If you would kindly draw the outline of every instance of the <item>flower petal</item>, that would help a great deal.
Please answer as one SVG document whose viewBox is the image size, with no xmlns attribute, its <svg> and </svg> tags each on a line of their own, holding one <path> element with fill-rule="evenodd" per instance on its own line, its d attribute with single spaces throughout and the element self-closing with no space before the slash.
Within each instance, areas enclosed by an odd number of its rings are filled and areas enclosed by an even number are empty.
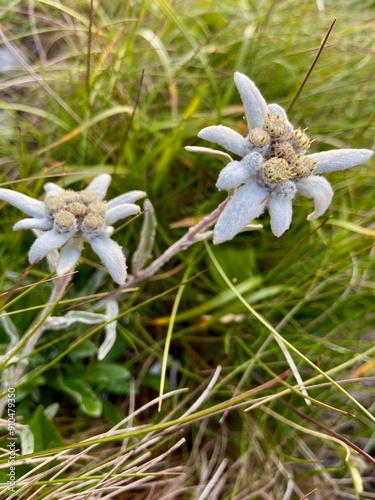
<svg viewBox="0 0 375 500">
<path fill-rule="evenodd" d="M 204 139 L 208 141 L 214 142 L 223 147 L 227 150 L 232 152 L 242 157 L 248 152 L 247 145 L 250 144 L 247 139 L 237 132 L 228 127 L 219 125 L 215 126 L 210 126 L 203 129 L 198 133 L 198 137 Z"/>
<path fill-rule="evenodd" d="M 105 218 L 107 224 L 112 224 L 119 220 L 127 217 L 133 215 L 140 213 L 141 209 L 139 206 L 131 203 L 125 203 L 114 207 L 107 211 Z"/>
<path fill-rule="evenodd" d="M 118 196 L 108 201 L 106 205 L 108 210 L 120 205 L 128 203 L 133 203 L 138 200 L 146 196 L 146 192 L 138 190 L 133 190 Z"/>
<path fill-rule="evenodd" d="M 228 190 L 238 187 L 251 179 L 251 176 L 248 171 L 244 167 L 241 161 L 234 160 L 221 170 L 217 181 L 216 186 L 219 191 L 224 190 Z"/>
<path fill-rule="evenodd" d="M 58 195 L 65 191 L 65 190 L 58 185 L 54 183 L 50 182 L 47 182 L 43 187 L 47 195 L 54 194 Z"/>
<path fill-rule="evenodd" d="M 13 226 L 13 230 L 30 229 L 39 229 L 44 231 L 52 229 L 53 225 L 53 224 L 49 219 L 45 218 L 33 218 L 31 219 L 23 219 L 19 221 Z"/>
<path fill-rule="evenodd" d="M 111 176 L 108 174 L 100 174 L 92 180 L 90 184 L 88 185 L 86 189 L 89 190 L 94 191 L 97 195 L 99 199 L 100 200 L 101 200 L 105 197 L 106 193 L 111 181 Z"/>
<path fill-rule="evenodd" d="M 117 243 L 106 236 L 101 236 L 99 237 L 95 237 L 90 240 L 90 243 L 94 251 L 99 257 L 114 281 L 120 285 L 124 285 L 127 274 L 127 268 L 124 254 L 121 247 Z"/>
<path fill-rule="evenodd" d="M 76 265 L 80 257 L 83 245 L 81 241 L 76 239 L 71 239 L 68 243 L 62 247 L 56 268 L 56 274 L 59 276 L 63 275 L 72 271 Z"/>
<path fill-rule="evenodd" d="M 239 92 L 244 106 L 246 118 L 249 128 L 261 127 L 266 119 L 268 114 L 268 109 L 267 104 L 260 92 L 253 82 L 244 74 L 237 72 L 234 75 L 234 81 Z"/>
<path fill-rule="evenodd" d="M 44 257 L 50 252 L 63 246 L 68 240 L 71 236 L 70 232 L 64 233 L 59 233 L 54 229 L 45 232 L 40 236 L 38 237 L 31 247 L 29 251 L 29 262 L 32 264 L 40 260 Z"/>
<path fill-rule="evenodd" d="M 343 149 L 339 150 L 334 150 L 316 153 L 307 156 L 317 163 L 314 173 L 318 174 L 344 170 L 366 162 L 370 159 L 373 154 L 373 151 L 366 149 Z"/>
<path fill-rule="evenodd" d="M 275 116 L 279 115 L 280 117 L 286 121 L 288 121 L 288 119 L 286 111 L 279 105 L 275 103 L 273 103 L 268 105 L 268 110 L 271 115 Z"/>
<path fill-rule="evenodd" d="M 106 226 L 105 231 L 105 235 L 109 237 L 111 237 L 114 231 L 114 227 L 112 226 Z"/>
<path fill-rule="evenodd" d="M 327 180 L 320 176 L 309 176 L 309 177 L 296 180 L 295 183 L 297 188 L 297 192 L 309 198 L 313 198 L 315 203 L 315 208 L 314 212 L 308 215 L 307 219 L 312 220 L 322 215 L 326 211 L 330 204 L 333 196 L 333 191 L 331 186 Z"/>
<path fill-rule="evenodd" d="M 186 146 L 185 149 L 186 151 L 191 152 L 202 153 L 209 154 L 216 157 L 222 161 L 227 164 L 228 163 L 234 160 L 232 158 L 228 153 L 223 152 L 219 150 L 215 150 L 210 148 L 194 146 Z"/>
<path fill-rule="evenodd" d="M 219 190 L 229 190 L 239 186 L 249 181 L 251 178 L 264 163 L 263 157 L 258 153 L 254 152 L 248 154 L 240 161 L 233 161 L 221 170 L 216 185 Z"/>
<path fill-rule="evenodd" d="M 45 217 L 48 213 L 47 209 L 42 201 L 34 199 L 24 194 L 8 189 L 0 188 L 0 200 L 3 200 L 24 212 L 26 214 L 32 217 L 41 218 Z"/>
<path fill-rule="evenodd" d="M 292 200 L 287 198 L 275 196 L 270 196 L 268 202 L 268 209 L 270 214 L 271 222 L 271 230 L 275 236 L 280 237 L 290 226 L 292 218 Z"/>
<path fill-rule="evenodd" d="M 238 189 L 229 202 L 220 216 L 215 226 L 213 242 L 216 244 L 232 239 L 238 233 L 249 223 L 263 212 L 266 206 L 267 195 L 267 191 L 263 189 L 254 182 L 242 186 Z"/>
</svg>

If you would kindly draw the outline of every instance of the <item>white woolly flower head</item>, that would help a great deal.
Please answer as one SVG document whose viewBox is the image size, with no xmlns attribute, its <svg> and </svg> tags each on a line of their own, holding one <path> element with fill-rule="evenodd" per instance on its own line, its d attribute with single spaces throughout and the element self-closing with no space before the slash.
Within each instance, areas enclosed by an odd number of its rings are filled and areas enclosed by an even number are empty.
<svg viewBox="0 0 375 500">
<path fill-rule="evenodd" d="M 85 190 L 80 191 L 66 190 L 53 183 L 47 183 L 44 187 L 46 194 L 44 202 L 7 189 L 0 189 L 0 198 L 18 208 L 31 217 L 18 222 L 14 225 L 13 230 L 26 229 L 38 230 L 39 235 L 31 247 L 29 253 L 29 260 L 32 264 L 47 256 L 52 251 L 61 249 L 56 268 L 57 275 L 62 275 L 72 270 L 78 262 L 84 243 L 89 242 L 94 251 L 100 258 L 102 262 L 115 282 L 122 285 L 126 279 L 126 266 L 125 257 L 120 246 L 110 238 L 113 231 L 112 224 L 123 218 L 140 213 L 141 208 L 133 203 L 147 194 L 142 191 L 132 191 L 121 195 L 107 202 L 103 200 L 112 178 L 107 174 L 102 174 L 93 179 Z"/>
<path fill-rule="evenodd" d="M 307 154 L 312 142 L 307 135 L 305 130 L 295 129 L 288 119 L 285 111 L 277 104 L 268 105 L 255 85 L 246 75 L 236 72 L 234 76 L 234 80 L 242 100 L 249 131 L 245 137 L 230 128 L 221 125 L 206 127 L 198 133 L 198 137 L 214 142 L 240 157 L 240 160 L 233 160 L 222 153 L 221 157 L 227 164 L 220 173 L 216 185 L 219 190 L 235 191 L 219 218 L 214 230 L 214 243 L 220 243 L 231 239 L 255 218 L 259 217 L 267 207 L 271 217 L 271 230 L 278 238 L 289 228 L 292 218 L 292 201 L 296 193 L 314 199 L 315 209 L 308 217 L 308 221 L 314 219 L 325 213 L 331 202 L 333 191 L 327 180 L 317 174 L 346 169 L 365 162 L 372 156 L 373 152 L 366 149 L 347 149 L 311 154 Z M 186 147 L 188 151 L 205 153 L 217 156 L 219 152 L 209 148 L 197 147 Z"/>
</svg>

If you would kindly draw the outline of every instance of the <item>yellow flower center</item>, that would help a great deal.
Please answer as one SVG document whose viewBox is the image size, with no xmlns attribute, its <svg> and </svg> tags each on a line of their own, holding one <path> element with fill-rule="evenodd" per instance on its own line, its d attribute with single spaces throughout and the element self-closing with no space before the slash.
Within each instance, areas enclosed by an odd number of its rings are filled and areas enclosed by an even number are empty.
<svg viewBox="0 0 375 500">
<path fill-rule="evenodd" d="M 66 205 L 65 209 L 76 217 L 78 218 L 82 218 L 87 212 L 87 208 L 85 204 L 78 202 L 73 202 Z"/>
<path fill-rule="evenodd" d="M 103 217 L 96 213 L 90 213 L 84 218 L 83 223 L 86 228 L 90 230 L 96 230 L 103 226 L 105 221 Z"/>
<path fill-rule="evenodd" d="M 269 114 L 263 125 L 263 129 L 269 133 L 272 138 L 279 138 L 286 137 L 289 131 L 288 123 L 278 115 L 274 116 Z"/>
<path fill-rule="evenodd" d="M 75 219 L 74 215 L 69 212 L 65 210 L 59 210 L 61 211 L 57 212 L 54 218 L 55 222 L 58 227 L 59 230 L 63 232 L 70 229 L 74 226 L 75 220 Z"/>
<path fill-rule="evenodd" d="M 54 213 L 60 210 L 65 207 L 65 203 L 59 196 L 53 195 L 49 195 L 45 200 L 45 205 L 50 213 Z"/>
<path fill-rule="evenodd" d="M 302 151 L 306 151 L 310 146 L 312 142 L 307 135 L 302 129 L 295 129 L 292 134 L 290 141 L 297 153 Z"/>
<path fill-rule="evenodd" d="M 45 200 L 45 205 L 55 222 L 56 229 L 61 232 L 65 232 L 74 230 L 75 233 L 88 231 L 92 236 L 98 229 L 100 233 L 105 226 L 106 202 L 100 201 L 95 191 L 89 190 L 84 190 L 76 192 L 72 190 L 65 190 L 59 193 L 48 195 Z"/>
<path fill-rule="evenodd" d="M 272 146 L 271 150 L 272 154 L 272 156 L 284 159 L 290 164 L 294 162 L 296 158 L 296 154 L 294 149 L 292 145 L 288 142 L 275 142 Z"/>
<path fill-rule="evenodd" d="M 79 194 L 76 192 L 72 190 L 66 190 L 58 196 L 67 203 L 69 203 L 74 202 L 79 200 Z"/>
<path fill-rule="evenodd" d="M 266 175 L 268 179 L 274 182 L 281 182 L 285 181 L 289 179 L 294 175 L 293 171 L 291 167 L 287 162 L 287 161 L 281 158 L 272 158 L 265 163 L 264 168 Z"/>
<path fill-rule="evenodd" d="M 249 131 L 249 138 L 252 144 L 257 147 L 261 147 L 265 146 L 270 143 L 270 136 L 268 132 L 263 129 L 259 127 L 255 128 L 254 128 Z"/>
<path fill-rule="evenodd" d="M 298 177 L 307 177 L 311 175 L 314 171 L 316 167 L 316 162 L 315 162 L 308 157 L 302 154 L 298 154 L 296 158 L 296 159 L 293 170 Z"/>
<path fill-rule="evenodd" d="M 102 201 L 96 201 L 94 202 L 89 204 L 87 208 L 89 213 L 95 213 L 100 215 L 104 215 L 106 211 L 106 203 Z"/>
<path fill-rule="evenodd" d="M 98 201 L 98 199 L 97 195 L 94 191 L 90 190 L 83 190 L 79 192 L 79 194 L 80 200 L 84 203 L 89 204 Z"/>
</svg>

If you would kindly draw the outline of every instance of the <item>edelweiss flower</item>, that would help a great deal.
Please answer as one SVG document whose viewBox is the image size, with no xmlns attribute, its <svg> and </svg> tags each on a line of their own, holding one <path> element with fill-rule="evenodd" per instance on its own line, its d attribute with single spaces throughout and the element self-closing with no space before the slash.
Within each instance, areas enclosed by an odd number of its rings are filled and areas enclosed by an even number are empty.
<svg viewBox="0 0 375 500">
<path fill-rule="evenodd" d="M 32 265 L 54 250 L 61 248 L 56 270 L 58 276 L 71 271 L 77 263 L 85 241 L 89 243 L 104 265 L 115 282 L 121 285 L 125 283 L 126 277 L 126 263 L 122 248 L 114 241 L 110 237 L 114 229 L 111 225 L 121 219 L 140 212 L 141 208 L 133 203 L 147 194 L 142 191 L 131 191 L 121 195 L 107 202 L 103 201 L 111 180 L 111 176 L 107 174 L 100 174 L 90 183 L 85 190 L 79 191 L 66 190 L 53 183 L 47 183 L 44 187 L 46 194 L 44 202 L 7 189 L 0 189 L 0 199 L 5 201 L 21 210 L 32 218 L 23 219 L 14 225 L 13 230 L 26 229 L 42 230 L 40 235 L 32 245 L 29 252 L 29 260 Z"/>
<path fill-rule="evenodd" d="M 200 131 L 198 137 L 214 142 L 243 158 L 238 161 L 234 160 L 226 153 L 200 147 L 186 147 L 188 151 L 199 152 L 220 155 L 223 160 L 229 162 L 220 173 L 216 186 L 220 190 L 235 191 L 226 207 L 218 219 L 214 231 L 214 243 L 220 243 L 231 239 L 255 218 L 259 217 L 267 206 L 271 219 L 271 230 L 278 238 L 289 228 L 292 217 L 292 201 L 296 193 L 314 199 L 315 209 L 307 218 L 312 220 L 322 215 L 331 203 L 333 191 L 328 181 L 317 174 L 346 169 L 365 162 L 372 156 L 373 152 L 366 149 L 344 149 L 311 154 L 306 154 L 311 144 L 304 130 L 294 128 L 288 120 L 285 111 L 277 104 L 268 105 L 253 82 L 245 75 L 235 72 L 234 80 L 242 99 L 249 131 L 246 137 L 225 126 L 210 126 Z"/>
</svg>

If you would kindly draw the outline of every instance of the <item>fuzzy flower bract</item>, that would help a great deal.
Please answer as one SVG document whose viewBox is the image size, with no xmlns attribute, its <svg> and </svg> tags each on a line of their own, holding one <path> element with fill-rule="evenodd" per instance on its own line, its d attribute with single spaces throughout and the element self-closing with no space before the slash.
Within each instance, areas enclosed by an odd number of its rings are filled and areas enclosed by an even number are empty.
<svg viewBox="0 0 375 500">
<path fill-rule="evenodd" d="M 210 126 L 203 129 L 198 133 L 198 137 L 214 142 L 240 157 L 240 160 L 234 160 L 226 153 L 203 147 L 186 147 L 188 151 L 208 153 L 222 158 L 227 164 L 220 173 L 216 185 L 219 190 L 225 190 L 232 194 L 231 199 L 220 216 L 214 228 L 214 243 L 220 243 L 231 239 L 254 219 L 260 216 L 267 206 L 271 220 L 271 229 L 275 236 L 279 237 L 290 227 L 292 216 L 292 201 L 297 193 L 314 200 L 315 209 L 307 218 L 312 220 L 322 215 L 331 203 L 333 191 L 329 182 L 318 174 L 342 170 L 364 163 L 372 156 L 373 152 L 366 149 L 343 149 L 310 154 L 306 154 L 312 142 L 303 130 L 294 128 L 289 121 L 283 108 L 276 104 L 267 104 L 257 87 L 249 78 L 241 73 L 235 72 L 234 81 L 243 102 L 249 134 L 245 137 L 226 126 Z"/>
<path fill-rule="evenodd" d="M 86 189 L 81 191 L 66 190 L 54 183 L 47 183 L 44 187 L 46 194 L 44 202 L 14 191 L 0 188 L 0 199 L 5 201 L 21 210 L 31 217 L 21 220 L 14 225 L 13 230 L 26 229 L 36 230 L 39 235 L 29 250 L 29 260 L 32 265 L 45 257 L 54 250 L 61 249 L 56 268 L 56 274 L 60 276 L 73 270 L 78 261 L 85 241 L 89 243 L 94 251 L 99 257 L 114 281 L 121 285 L 125 283 L 127 272 L 125 257 L 120 245 L 111 239 L 111 235 L 114 229 L 111 225 L 119 220 L 132 215 L 138 214 L 142 209 L 133 203 L 147 194 L 142 191 L 131 191 L 116 197 L 107 202 L 103 201 L 111 180 L 111 176 L 107 174 L 101 174 L 93 179 Z"/>
</svg>

